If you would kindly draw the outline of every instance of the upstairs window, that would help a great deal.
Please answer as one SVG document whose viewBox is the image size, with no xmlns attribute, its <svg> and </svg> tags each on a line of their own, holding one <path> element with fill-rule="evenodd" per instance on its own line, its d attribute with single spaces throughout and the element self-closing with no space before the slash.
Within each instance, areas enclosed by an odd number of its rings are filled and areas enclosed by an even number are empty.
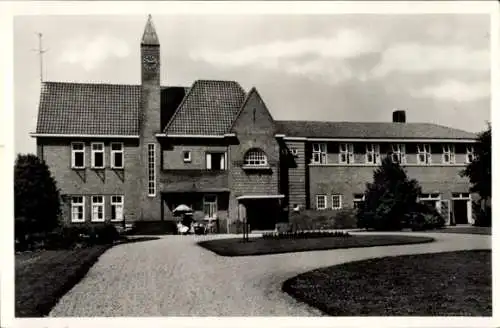
<svg viewBox="0 0 500 328">
<path fill-rule="evenodd" d="M 104 168 L 104 143 L 92 143 L 91 146 L 91 152 L 92 168 L 97 168 L 101 169 Z"/>
<path fill-rule="evenodd" d="M 466 163 L 472 163 L 474 161 L 475 157 L 474 146 L 470 145 L 468 146 L 466 146 Z"/>
<path fill-rule="evenodd" d="M 326 143 L 313 143 L 312 146 L 313 151 L 312 154 L 312 161 L 310 161 L 314 164 L 326 164 L 327 162 L 327 150 Z"/>
<path fill-rule="evenodd" d="M 353 144 L 349 143 L 341 143 L 339 146 L 339 163 L 342 164 L 350 164 L 354 162 L 353 151 Z"/>
<path fill-rule="evenodd" d="M 111 168 L 120 169 L 124 168 L 124 150 L 123 143 L 111 143 Z"/>
<path fill-rule="evenodd" d="M 251 149 L 245 154 L 244 159 L 244 165 L 247 166 L 268 166 L 267 157 L 263 151 L 259 149 Z"/>
<path fill-rule="evenodd" d="M 316 198 L 316 206 L 318 210 L 322 210 L 326 209 L 327 205 L 327 196 L 325 195 L 317 195 Z"/>
<path fill-rule="evenodd" d="M 104 220 L 104 197 L 102 196 L 92 196 L 91 198 L 92 202 L 91 203 L 92 209 L 92 213 L 91 220 L 94 222 L 103 222 Z"/>
<path fill-rule="evenodd" d="M 367 165 L 368 164 L 379 164 L 380 162 L 380 145 L 378 144 L 367 144 L 366 147 L 366 153 L 365 157 Z"/>
<path fill-rule="evenodd" d="M 391 146 L 391 150 L 390 157 L 393 162 L 402 164 L 406 163 L 405 145 L 403 144 L 392 144 Z"/>
<path fill-rule="evenodd" d="M 225 153 L 221 153 L 214 152 L 216 153 L 207 153 L 206 156 L 206 169 L 209 170 L 225 170 L 226 168 L 225 161 L 226 163 L 225 157 L 226 159 Z M 247 165 L 249 164 L 244 164 Z"/>
<path fill-rule="evenodd" d="M 341 209 L 342 207 L 342 195 L 336 194 L 337 195 L 332 195 L 332 209 Z"/>
<path fill-rule="evenodd" d="M 431 152 L 430 145 L 428 144 L 421 144 L 417 145 L 417 158 L 418 164 L 430 164 L 432 163 L 431 156 Z"/>
<path fill-rule="evenodd" d="M 124 201 L 124 197 L 120 195 L 113 195 L 115 196 L 111 196 L 111 221 L 123 221 L 123 213 Z"/>
<path fill-rule="evenodd" d="M 77 169 L 81 169 L 85 168 L 85 146 L 83 142 L 76 142 L 71 144 L 72 150 L 72 160 L 71 167 Z"/>
<path fill-rule="evenodd" d="M 85 220 L 85 198 L 82 196 L 75 196 L 71 198 L 71 221 L 74 222 L 84 222 Z"/>
<path fill-rule="evenodd" d="M 446 144 L 442 146 L 443 150 L 442 161 L 444 164 L 451 164 L 455 163 L 455 148 L 453 144 Z"/>
</svg>

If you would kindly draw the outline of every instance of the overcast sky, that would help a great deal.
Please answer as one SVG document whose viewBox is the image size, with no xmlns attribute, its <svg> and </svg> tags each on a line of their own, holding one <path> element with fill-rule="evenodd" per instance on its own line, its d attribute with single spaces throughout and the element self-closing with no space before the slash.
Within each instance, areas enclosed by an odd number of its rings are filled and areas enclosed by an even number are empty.
<svg viewBox="0 0 500 328">
<path fill-rule="evenodd" d="M 395 15 L 355 14 L 351 15 L 251 16 L 219 16 L 209 15 L 177 16 L 152 15 L 161 42 L 162 85 L 190 86 L 196 79 L 237 80 L 247 91 L 255 85 L 275 119 L 354 121 L 390 121 L 393 108 L 406 109 L 408 122 L 432 122 L 474 132 L 482 131 L 490 117 L 490 89 L 489 16 L 448 14 Z M 49 49 L 45 56 L 45 79 L 51 81 L 140 84 L 140 41 L 147 16 L 17 16 L 14 21 L 15 127 L 15 152 L 35 152 L 35 142 L 28 134 L 35 130 L 40 88 L 38 56 L 31 50 L 38 46 L 37 32 L 43 32 L 44 47 Z"/>
</svg>

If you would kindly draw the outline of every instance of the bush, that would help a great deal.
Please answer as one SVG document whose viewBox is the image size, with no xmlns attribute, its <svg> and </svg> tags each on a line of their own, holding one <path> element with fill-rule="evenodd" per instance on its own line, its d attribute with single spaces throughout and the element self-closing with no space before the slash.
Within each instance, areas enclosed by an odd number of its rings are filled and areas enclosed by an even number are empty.
<svg viewBox="0 0 500 328">
<path fill-rule="evenodd" d="M 349 233 L 340 231 L 333 232 L 323 231 L 310 231 L 306 232 L 291 232 L 273 233 L 269 233 L 263 234 L 262 239 L 271 239 L 275 240 L 284 239 L 303 239 L 314 238 L 337 237 L 348 237 L 352 236 Z"/>
<path fill-rule="evenodd" d="M 46 249 L 72 249 L 76 247 L 86 247 L 90 246 L 111 244 L 121 239 L 121 237 L 117 229 L 113 224 L 105 223 L 106 224 L 92 225 L 85 225 L 63 226 L 47 234 L 46 234 L 43 247 Z"/>
<path fill-rule="evenodd" d="M 290 223 L 292 231 L 323 230 L 344 229 L 357 228 L 357 218 L 355 209 L 349 208 L 336 210 L 307 210 L 297 213 L 290 214 Z"/>
<path fill-rule="evenodd" d="M 421 188 L 416 180 L 410 180 L 404 170 L 398 163 L 393 163 L 390 156 L 384 159 L 380 167 L 376 169 L 373 175 L 373 183 L 368 183 L 365 193 L 365 199 L 357 213 L 359 227 L 378 230 L 400 230 L 403 228 L 405 219 L 413 212 L 414 212 L 418 197 L 421 192 Z"/>
<path fill-rule="evenodd" d="M 484 209 L 481 207 L 481 203 L 482 202 L 478 201 L 477 202 L 473 202 L 472 207 L 474 215 L 475 218 L 474 223 L 475 226 L 486 227 L 491 227 L 492 225 L 492 215 L 491 206 L 487 205 L 486 205 Z"/>
<path fill-rule="evenodd" d="M 407 217 L 404 227 L 409 228 L 415 231 L 429 230 L 443 228 L 445 224 L 445 218 L 438 212 L 436 208 L 422 203 L 417 203 L 413 211 Z"/>
</svg>

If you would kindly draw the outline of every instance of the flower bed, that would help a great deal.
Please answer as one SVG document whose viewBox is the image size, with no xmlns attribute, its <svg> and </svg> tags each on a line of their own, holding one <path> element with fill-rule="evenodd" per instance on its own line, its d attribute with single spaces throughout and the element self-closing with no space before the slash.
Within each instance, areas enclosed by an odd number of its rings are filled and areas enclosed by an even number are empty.
<svg viewBox="0 0 500 328">
<path fill-rule="evenodd" d="M 305 231 L 303 232 L 289 232 L 271 233 L 267 233 L 263 234 L 262 238 L 267 239 L 301 239 L 314 238 L 337 237 L 351 237 L 350 233 L 339 231 L 332 232 L 328 231 Z"/>
</svg>

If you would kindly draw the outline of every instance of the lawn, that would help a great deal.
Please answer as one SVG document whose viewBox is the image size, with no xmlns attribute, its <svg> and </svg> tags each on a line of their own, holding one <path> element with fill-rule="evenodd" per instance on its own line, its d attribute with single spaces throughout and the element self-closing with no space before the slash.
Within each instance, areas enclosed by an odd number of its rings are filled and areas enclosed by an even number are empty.
<svg viewBox="0 0 500 328">
<path fill-rule="evenodd" d="M 39 317 L 46 316 L 61 297 L 83 278 L 91 267 L 106 250 L 113 245 L 98 245 L 92 247 L 69 250 L 42 250 L 37 252 L 16 254 L 15 259 L 15 317 Z M 157 238 L 135 238 L 124 242 L 134 242 L 155 239 Z"/>
<path fill-rule="evenodd" d="M 283 290 L 299 300 L 317 308 L 331 316 L 405 316 L 492 316 L 492 275 L 490 250 L 479 251 L 463 251 L 433 254 L 391 257 L 355 262 L 319 269 L 302 274 L 286 281 L 283 285 Z"/>
<path fill-rule="evenodd" d="M 243 256 L 260 255 L 284 253 L 348 248 L 412 244 L 432 242 L 434 239 L 426 237 L 414 236 L 392 235 L 353 235 L 349 237 L 330 237 L 299 239 L 277 239 L 251 238 L 248 242 L 244 242 L 241 238 L 224 239 L 204 241 L 197 244 L 219 255 L 226 256 Z"/>
</svg>

